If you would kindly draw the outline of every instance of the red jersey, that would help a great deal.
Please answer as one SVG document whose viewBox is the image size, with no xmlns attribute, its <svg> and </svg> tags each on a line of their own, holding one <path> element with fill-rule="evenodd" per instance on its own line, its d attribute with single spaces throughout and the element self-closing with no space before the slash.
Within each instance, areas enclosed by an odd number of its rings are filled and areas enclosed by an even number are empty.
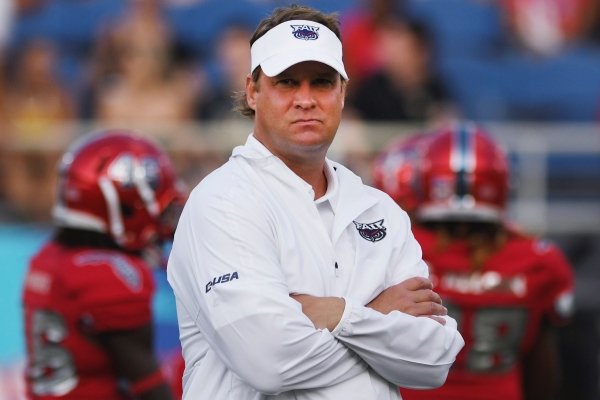
<svg viewBox="0 0 600 400">
<path fill-rule="evenodd" d="M 119 390 L 118 379 L 108 356 L 103 349 L 94 339 L 95 334 L 111 331 L 134 329 L 151 323 L 151 300 L 154 290 L 154 283 L 151 272 L 142 259 L 119 251 L 88 248 L 67 248 L 51 241 L 32 258 L 24 285 L 23 296 L 27 350 L 26 386 L 28 398 L 44 400 L 56 399 L 109 400 L 126 398 Z"/>
<path fill-rule="evenodd" d="M 573 280 L 572 270 L 562 252 L 556 247 L 542 240 L 511 233 L 505 245 L 487 259 L 479 271 L 472 271 L 467 244 L 456 241 L 443 251 L 436 249 L 437 241 L 435 234 L 415 226 L 414 233 L 423 250 L 423 257 L 430 265 L 431 278 L 450 315 L 457 320 L 459 330 L 466 342 L 450 371 L 445 384 L 440 389 L 422 391 L 401 389 L 404 400 L 441 399 L 448 400 L 503 399 L 522 400 L 521 360 L 536 341 L 542 319 L 546 317 L 557 323 L 569 314 L 572 302 Z"/>
</svg>

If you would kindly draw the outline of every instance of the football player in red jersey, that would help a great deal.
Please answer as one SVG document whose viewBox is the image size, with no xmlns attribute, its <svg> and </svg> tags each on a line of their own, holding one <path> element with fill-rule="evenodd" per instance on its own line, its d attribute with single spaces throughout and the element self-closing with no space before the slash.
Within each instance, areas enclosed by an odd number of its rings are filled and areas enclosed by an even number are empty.
<svg viewBox="0 0 600 400">
<path fill-rule="evenodd" d="M 56 202 L 53 211 L 56 233 L 31 260 L 23 288 L 24 317 L 27 347 L 26 383 L 27 399 L 103 399 L 172 399 L 171 391 L 162 374 L 154 352 L 151 301 L 155 286 L 149 260 L 155 260 L 161 242 L 172 237 L 185 196 L 185 192 L 166 153 L 147 139 L 127 131 L 109 130 L 85 136 L 65 152 L 60 163 Z"/>
<path fill-rule="evenodd" d="M 399 204 L 413 210 L 413 231 L 423 250 L 423 257 L 430 265 L 431 277 L 451 316 L 455 318 L 466 343 L 450 371 L 446 382 L 441 388 L 425 391 L 401 389 L 404 400 L 437 399 L 451 400 L 500 399 L 525 400 L 553 398 L 559 381 L 557 351 L 553 328 L 568 321 L 572 306 L 573 272 L 560 249 L 546 241 L 520 232 L 506 221 L 508 182 L 508 167 L 505 154 L 489 134 L 476 124 L 460 123 L 433 133 L 411 160 L 413 173 L 409 189 L 415 196 L 408 204 L 400 197 Z M 407 180 L 399 180 L 398 185 L 404 185 Z"/>
</svg>

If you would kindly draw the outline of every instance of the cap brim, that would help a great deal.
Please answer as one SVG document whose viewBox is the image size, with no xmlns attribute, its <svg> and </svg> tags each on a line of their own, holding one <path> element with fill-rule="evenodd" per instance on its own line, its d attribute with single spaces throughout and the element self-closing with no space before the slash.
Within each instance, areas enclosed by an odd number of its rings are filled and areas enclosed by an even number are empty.
<svg viewBox="0 0 600 400">
<path fill-rule="evenodd" d="M 265 75 L 272 77 L 277 75 L 294 65 L 302 62 L 311 61 L 319 62 L 327 65 L 334 69 L 347 81 L 348 77 L 343 65 L 342 65 L 333 57 L 328 53 L 322 53 L 314 51 L 297 51 L 282 52 L 272 57 L 262 61 L 260 65 Z"/>
</svg>

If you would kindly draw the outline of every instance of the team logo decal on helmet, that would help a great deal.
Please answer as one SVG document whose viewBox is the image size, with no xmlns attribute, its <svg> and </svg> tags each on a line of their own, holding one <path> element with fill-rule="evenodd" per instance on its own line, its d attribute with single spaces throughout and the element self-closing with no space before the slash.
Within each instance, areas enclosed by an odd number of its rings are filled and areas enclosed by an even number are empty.
<svg viewBox="0 0 600 400">
<path fill-rule="evenodd" d="M 112 162 L 107 171 L 108 176 L 115 181 L 120 183 L 124 188 L 131 188 L 135 186 L 137 178 L 145 181 L 151 189 L 156 190 L 160 184 L 160 167 L 158 161 L 152 157 L 142 157 L 138 159 L 131 154 L 122 154 Z"/>
<path fill-rule="evenodd" d="M 442 200 L 446 199 L 450 197 L 454 194 L 454 189 L 456 184 L 452 178 L 448 177 L 434 177 L 431 182 L 431 197 L 436 200 Z"/>
<path fill-rule="evenodd" d="M 407 137 L 403 137 L 394 140 L 380 152 L 374 161 L 373 168 L 373 183 L 375 187 L 385 192 L 407 212 L 415 212 L 422 200 L 422 185 L 420 171 L 422 160 L 422 154 L 431 135 L 427 132 L 420 132 Z"/>
<path fill-rule="evenodd" d="M 319 27 L 307 25 L 291 25 L 292 29 L 293 29 L 292 33 L 295 38 L 305 40 L 317 40 L 319 36 L 318 29 L 319 31 Z"/>
<path fill-rule="evenodd" d="M 361 237 L 366 240 L 372 242 L 376 242 L 382 240 L 386 235 L 386 228 L 383 224 L 385 219 L 380 220 L 375 222 L 369 223 L 364 223 L 353 221 L 353 222 Z"/>
</svg>

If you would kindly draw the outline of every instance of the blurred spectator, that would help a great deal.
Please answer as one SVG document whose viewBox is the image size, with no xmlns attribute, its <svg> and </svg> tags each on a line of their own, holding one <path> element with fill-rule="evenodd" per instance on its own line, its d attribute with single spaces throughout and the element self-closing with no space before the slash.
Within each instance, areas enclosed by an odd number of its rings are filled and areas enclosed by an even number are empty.
<svg viewBox="0 0 600 400">
<path fill-rule="evenodd" d="M 43 39 L 38 39 L 28 43 L 24 48 L 19 49 L 12 65 L 8 65 L 6 88 L 6 100 L 4 106 L 4 112 L 6 116 L 10 136 L 23 140 L 36 140 L 43 136 L 48 135 L 48 126 L 68 120 L 74 116 L 74 104 L 69 92 L 63 87 L 57 77 L 56 72 L 57 55 L 54 44 Z"/>
<path fill-rule="evenodd" d="M 187 66 L 177 63 L 174 56 L 175 47 L 168 26 L 164 20 L 161 8 L 157 0 L 140 0 L 133 2 L 123 18 L 107 28 L 99 38 L 98 43 L 97 55 L 92 66 L 94 71 L 91 84 L 94 109 L 92 114 L 103 123 L 124 125 L 140 129 L 151 134 L 160 134 L 162 129 L 167 125 L 192 119 L 200 91 L 199 81 Z"/>
<path fill-rule="evenodd" d="M 342 38 L 344 47 L 344 63 L 350 80 L 349 91 L 364 79 L 370 76 L 380 68 L 380 61 L 376 53 L 377 32 L 381 24 L 392 16 L 404 17 L 402 1 L 384 0 L 360 0 L 359 5 L 344 12 L 341 17 Z"/>
<path fill-rule="evenodd" d="M 592 41 L 596 46 L 600 46 L 600 6 L 595 2 L 593 9 L 590 13 L 591 17 L 591 21 L 588 32 L 588 39 Z"/>
<path fill-rule="evenodd" d="M 360 118 L 371 121 L 403 121 L 422 122 L 440 120 L 450 117 L 454 112 L 446 89 L 443 84 L 432 71 L 430 41 L 424 26 L 414 22 L 409 23 L 390 17 L 378 27 L 376 37 L 376 57 L 380 62 L 380 69 L 370 77 L 361 82 L 349 96 L 349 107 L 351 112 L 356 112 Z"/>
<path fill-rule="evenodd" d="M 33 12 L 47 5 L 47 0 L 8 0 L 7 3 L 12 3 L 17 13 L 22 14 L 26 13 Z"/>
<path fill-rule="evenodd" d="M 4 54 L 0 52 L 0 151 L 4 147 L 7 136 L 7 127 L 6 104 L 5 106 L 6 98 L 6 80 L 5 76 L 6 70 Z"/>
<path fill-rule="evenodd" d="M 7 136 L 5 108 L 5 79 L 4 74 L 5 70 L 3 54 L 0 52 L 0 160 L 6 158 L 6 142 Z M 5 190 L 6 192 L 5 174 L 4 165 L 0 164 L 0 208 L 3 209 L 6 204 L 6 199 Z M 4 214 L 2 211 L 0 214 Z"/>
<path fill-rule="evenodd" d="M 245 90 L 245 79 L 250 70 L 250 60 L 249 41 L 253 30 L 242 24 L 233 24 L 224 29 L 217 43 L 214 58 L 215 79 L 210 79 L 210 86 L 201 106 L 200 115 L 201 119 L 214 119 L 231 118 L 239 114 L 232 111 L 233 107 L 233 93 Z"/>
<path fill-rule="evenodd" d="M 64 138 L 70 136 L 68 123 L 74 116 L 74 100 L 58 79 L 55 71 L 57 54 L 53 44 L 43 39 L 38 39 L 30 42 L 24 47 L 18 50 L 8 63 L 4 93 L 4 101 L 0 101 L 2 109 L 0 113 L 4 122 L 5 134 L 4 147 L 7 152 L 2 158 L 2 165 L 5 196 L 16 214 L 33 218 L 44 218 L 48 216 L 53 195 L 55 177 L 53 167 L 59 156 L 57 150 Z"/>
<path fill-rule="evenodd" d="M 597 0 L 508 0 L 499 2 L 504 9 L 509 26 L 517 41 L 521 46 L 535 54 L 545 56 L 554 55 L 560 52 L 572 43 L 580 41 L 587 35 L 591 27 L 598 4 Z"/>
</svg>

